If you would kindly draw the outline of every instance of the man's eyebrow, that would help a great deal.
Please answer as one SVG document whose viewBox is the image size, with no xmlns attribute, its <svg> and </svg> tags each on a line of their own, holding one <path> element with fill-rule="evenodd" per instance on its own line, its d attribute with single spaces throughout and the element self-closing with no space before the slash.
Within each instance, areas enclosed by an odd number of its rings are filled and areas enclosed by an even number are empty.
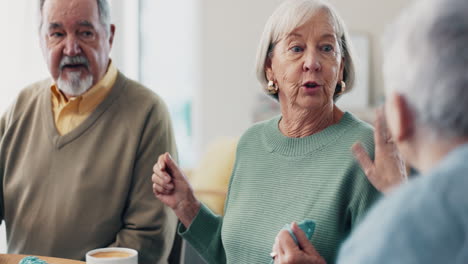
<svg viewBox="0 0 468 264">
<path fill-rule="evenodd" d="M 92 28 L 94 29 L 94 25 L 90 22 L 86 20 L 82 20 L 84 21 L 80 21 L 79 20 L 78 25 L 81 26 Z"/>
<path fill-rule="evenodd" d="M 64 26 L 60 23 L 52 22 L 51 24 L 50 22 L 48 29 L 50 30 L 59 29 L 57 28 L 61 28 Z"/>
</svg>

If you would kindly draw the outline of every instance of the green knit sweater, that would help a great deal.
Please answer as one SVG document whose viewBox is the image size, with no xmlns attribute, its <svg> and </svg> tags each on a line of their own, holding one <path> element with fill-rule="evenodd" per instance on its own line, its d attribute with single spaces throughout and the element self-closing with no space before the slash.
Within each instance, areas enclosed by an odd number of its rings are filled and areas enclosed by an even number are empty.
<svg viewBox="0 0 468 264">
<path fill-rule="evenodd" d="M 278 129 L 279 117 L 254 125 L 242 136 L 238 145 L 236 160 L 230 182 L 229 191 L 226 202 L 224 219 L 213 214 L 207 207 L 203 206 L 188 230 L 181 224 L 178 232 L 210 263 L 269 263 L 271 259 L 269 255 L 276 236 L 285 223 L 310 219 L 316 221 L 316 229 L 311 242 L 328 263 L 334 263 L 339 246 L 364 215 L 368 209 L 379 196 L 378 191 L 371 185 L 353 157 L 350 149 L 353 143 L 361 141 L 369 152 L 374 149 L 372 128 L 349 113 L 345 113 L 339 123 L 331 126 L 320 132 L 304 138 L 287 138 Z"/>
</svg>

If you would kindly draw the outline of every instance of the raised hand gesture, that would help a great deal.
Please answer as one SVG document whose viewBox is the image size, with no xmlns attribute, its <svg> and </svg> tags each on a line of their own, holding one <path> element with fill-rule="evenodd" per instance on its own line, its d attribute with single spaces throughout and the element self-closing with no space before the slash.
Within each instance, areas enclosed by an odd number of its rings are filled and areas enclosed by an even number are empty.
<svg viewBox="0 0 468 264">
<path fill-rule="evenodd" d="M 186 177 L 168 153 L 166 153 L 159 156 L 157 163 L 154 165 L 152 178 L 153 186 L 153 191 L 156 197 L 166 205 L 173 209 L 180 221 L 188 228 L 200 209 L 200 202 L 195 198 L 193 190 Z"/>
<path fill-rule="evenodd" d="M 384 193 L 404 182 L 407 180 L 406 166 L 400 155 L 387 127 L 383 107 L 377 110 L 376 115 L 374 135 L 375 145 L 375 159 L 372 161 L 363 146 L 358 142 L 353 145 L 352 150 L 355 157 L 369 180 L 376 189 Z"/>
</svg>

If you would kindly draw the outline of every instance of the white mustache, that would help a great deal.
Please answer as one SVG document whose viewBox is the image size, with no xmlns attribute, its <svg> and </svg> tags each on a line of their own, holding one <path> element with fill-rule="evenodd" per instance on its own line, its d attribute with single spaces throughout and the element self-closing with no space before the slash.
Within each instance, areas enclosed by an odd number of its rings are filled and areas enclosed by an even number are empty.
<svg viewBox="0 0 468 264">
<path fill-rule="evenodd" d="M 61 71 L 65 66 L 70 65 L 83 64 L 89 71 L 89 62 L 87 58 L 83 56 L 73 56 L 75 57 L 68 56 L 64 56 L 61 60 L 59 67 Z"/>
</svg>

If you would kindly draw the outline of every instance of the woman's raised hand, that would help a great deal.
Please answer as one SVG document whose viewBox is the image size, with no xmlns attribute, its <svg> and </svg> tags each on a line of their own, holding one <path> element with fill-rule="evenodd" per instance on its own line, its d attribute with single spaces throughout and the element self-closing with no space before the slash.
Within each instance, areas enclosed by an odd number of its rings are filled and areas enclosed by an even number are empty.
<svg viewBox="0 0 468 264">
<path fill-rule="evenodd" d="M 391 135 L 387 126 L 383 107 L 377 110 L 376 115 L 374 135 L 375 145 L 375 160 L 372 161 L 365 149 L 359 142 L 353 145 L 352 150 L 355 157 L 369 180 L 377 190 L 386 193 L 393 188 L 407 181 L 406 166 L 396 146 L 391 137 Z"/>
<path fill-rule="evenodd" d="M 153 191 L 156 197 L 166 205 L 174 210 L 175 213 L 184 226 L 188 228 L 200 209 L 200 202 L 195 198 L 193 190 L 184 174 L 172 158 L 169 153 L 165 153 L 160 155 L 156 164 L 154 165 L 152 178 L 153 186 Z"/>
</svg>

